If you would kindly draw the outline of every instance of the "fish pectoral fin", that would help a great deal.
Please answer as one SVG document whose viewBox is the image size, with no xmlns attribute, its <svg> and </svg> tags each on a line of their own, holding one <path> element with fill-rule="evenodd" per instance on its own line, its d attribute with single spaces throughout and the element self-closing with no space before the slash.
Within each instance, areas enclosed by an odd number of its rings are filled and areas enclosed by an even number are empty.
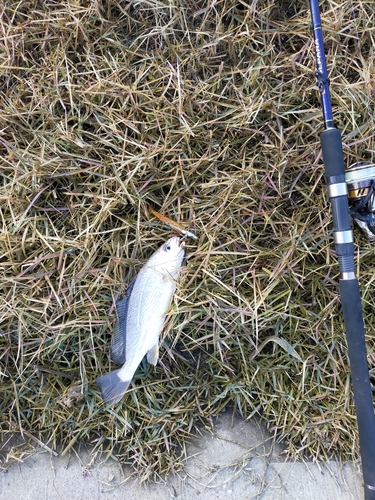
<svg viewBox="0 0 375 500">
<path fill-rule="evenodd" d="M 147 353 L 147 362 L 155 366 L 157 363 L 159 355 L 159 346 L 158 341 Z"/>
<path fill-rule="evenodd" d="M 103 400 L 106 402 L 111 402 L 115 404 L 120 401 L 130 384 L 131 380 L 127 381 L 121 380 L 118 374 L 121 369 L 118 369 L 107 374 L 101 377 L 96 380 L 96 384 L 100 387 Z"/>
</svg>

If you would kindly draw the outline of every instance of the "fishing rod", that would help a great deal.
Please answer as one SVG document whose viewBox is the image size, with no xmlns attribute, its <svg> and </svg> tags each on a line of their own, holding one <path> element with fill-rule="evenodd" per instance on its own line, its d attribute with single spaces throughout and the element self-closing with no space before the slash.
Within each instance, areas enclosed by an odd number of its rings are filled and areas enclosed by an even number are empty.
<svg viewBox="0 0 375 500">
<path fill-rule="evenodd" d="M 345 172 L 342 139 L 340 131 L 334 126 L 323 40 L 319 4 L 319 0 L 309 0 L 314 37 L 317 85 L 320 92 L 324 124 L 324 130 L 320 136 L 325 172 L 333 218 L 333 233 L 340 274 L 339 285 L 344 322 L 346 333 L 359 435 L 365 496 L 365 500 L 375 500 L 375 421 L 373 401 L 368 369 L 361 299 L 358 280 L 355 274 L 353 234 L 350 221 L 351 215 L 354 221 L 370 239 L 375 239 L 374 221 L 375 205 L 374 200 L 375 178 L 375 165 L 368 162 L 357 163 L 350 168 L 346 178 Z M 352 204 L 352 212 L 349 208 L 349 199 Z"/>
</svg>

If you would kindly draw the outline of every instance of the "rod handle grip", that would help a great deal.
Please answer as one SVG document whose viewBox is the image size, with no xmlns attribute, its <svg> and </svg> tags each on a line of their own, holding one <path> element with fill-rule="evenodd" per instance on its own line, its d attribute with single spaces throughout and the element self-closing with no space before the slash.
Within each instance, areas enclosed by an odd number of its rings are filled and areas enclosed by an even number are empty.
<svg viewBox="0 0 375 500">
<path fill-rule="evenodd" d="M 336 176 L 345 175 L 344 158 L 343 154 L 341 133 L 339 129 L 335 128 L 330 128 L 323 131 L 320 136 L 321 143 L 326 176 L 327 178 Z"/>
<path fill-rule="evenodd" d="M 348 351 L 351 368 L 352 380 L 355 402 L 362 460 L 362 467 L 365 486 L 365 500 L 375 500 L 375 421 L 373 397 L 369 378 L 361 300 L 358 279 L 352 279 L 350 280 L 340 280 L 340 293 L 345 326 L 348 346 Z"/>
</svg>

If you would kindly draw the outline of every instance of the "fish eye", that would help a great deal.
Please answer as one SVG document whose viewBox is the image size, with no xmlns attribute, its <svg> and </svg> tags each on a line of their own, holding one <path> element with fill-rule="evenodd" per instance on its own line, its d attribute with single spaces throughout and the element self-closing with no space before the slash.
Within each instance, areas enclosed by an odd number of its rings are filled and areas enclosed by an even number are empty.
<svg viewBox="0 0 375 500">
<path fill-rule="evenodd" d="M 171 246 L 170 245 L 166 245 L 165 244 L 164 249 L 166 252 L 171 250 Z"/>
</svg>

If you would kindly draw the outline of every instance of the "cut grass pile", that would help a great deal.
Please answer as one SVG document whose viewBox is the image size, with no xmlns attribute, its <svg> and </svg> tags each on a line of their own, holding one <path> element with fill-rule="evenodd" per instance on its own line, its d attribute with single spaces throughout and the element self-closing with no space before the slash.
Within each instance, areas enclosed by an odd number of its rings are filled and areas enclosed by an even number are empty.
<svg viewBox="0 0 375 500">
<path fill-rule="evenodd" d="M 247 419 L 260 412 L 272 433 L 288 440 L 288 453 L 325 460 L 335 454 L 343 460 L 357 458 L 358 440 L 338 290 L 338 268 L 331 239 L 331 215 L 327 197 L 318 136 L 322 128 L 320 102 L 314 79 L 315 64 L 308 2 L 207 0 L 69 1 L 7 0 L 1 8 L 0 141 L 0 209 L 2 229 L 0 237 L 0 379 L 1 439 L 5 442 L 14 431 L 27 439 L 26 445 L 12 447 L 1 464 L 27 456 L 40 441 L 53 450 L 60 444 L 65 454 L 79 441 L 94 445 L 94 455 L 103 452 L 133 465 L 145 479 L 181 466 L 187 438 L 230 405 Z M 147 211 L 150 205 L 198 234 L 200 241 L 188 240 L 188 258 L 170 311 L 157 368 L 142 364 L 123 402 L 113 407 L 103 403 L 94 379 L 110 370 L 109 347 L 116 298 L 154 250 L 167 238 L 171 231 Z M 322 16 L 335 120 L 342 131 L 347 164 L 372 158 L 374 150 L 374 2 L 322 1 Z M 375 362 L 374 338 L 373 247 L 356 233 L 356 262 L 361 285 L 370 364 Z"/>
</svg>

